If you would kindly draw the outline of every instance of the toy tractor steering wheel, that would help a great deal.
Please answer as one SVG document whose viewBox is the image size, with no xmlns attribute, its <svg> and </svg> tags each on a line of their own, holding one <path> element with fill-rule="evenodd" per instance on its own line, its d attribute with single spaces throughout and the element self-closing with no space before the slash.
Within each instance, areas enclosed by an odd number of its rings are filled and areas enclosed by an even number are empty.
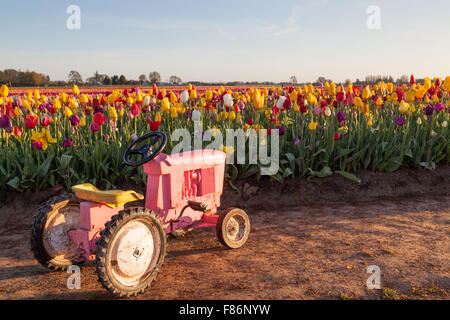
<svg viewBox="0 0 450 320">
<path fill-rule="evenodd" d="M 157 132 L 155 131 L 140 137 L 129 146 L 125 152 L 123 159 L 126 165 L 134 167 L 140 166 L 152 160 L 158 156 L 162 151 L 165 147 L 167 142 L 167 136 L 162 132 Z M 153 138 L 150 143 L 146 144 L 137 150 L 136 147 L 137 145 L 150 138 Z M 130 159 L 133 154 L 144 157 L 140 160 L 135 161 Z M 161 140 L 162 140 L 160 145 L 153 151 L 153 147 Z"/>
</svg>

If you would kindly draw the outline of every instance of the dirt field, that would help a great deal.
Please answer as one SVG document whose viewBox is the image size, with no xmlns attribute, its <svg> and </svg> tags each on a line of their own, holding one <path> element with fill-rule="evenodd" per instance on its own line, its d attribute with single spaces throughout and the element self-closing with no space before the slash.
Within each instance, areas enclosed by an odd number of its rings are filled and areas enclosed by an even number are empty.
<svg viewBox="0 0 450 320">
<path fill-rule="evenodd" d="M 168 254 L 161 272 L 153 286 L 136 299 L 449 299 L 450 277 L 450 166 L 441 166 L 435 171 L 403 169 L 393 174 L 365 172 L 358 172 L 363 184 L 357 185 L 337 176 L 320 179 L 290 181 L 283 186 L 269 181 L 240 183 L 241 195 L 228 188 L 223 195 L 223 207 L 238 206 L 245 208 L 251 218 L 252 230 L 248 243 L 237 251 L 227 250 L 219 245 L 213 230 L 196 230 L 181 238 L 170 238 Z M 97 280 L 94 267 L 88 266 L 82 269 L 81 290 L 70 290 L 65 286 L 69 274 L 62 272 L 49 272 L 36 262 L 29 248 L 30 227 L 33 213 L 45 199 L 58 190 L 51 190 L 40 194 L 0 194 L 0 299 L 112 299 Z M 366 268 L 371 265 L 378 265 L 381 270 L 381 290 L 368 290 L 366 286 Z"/>
</svg>

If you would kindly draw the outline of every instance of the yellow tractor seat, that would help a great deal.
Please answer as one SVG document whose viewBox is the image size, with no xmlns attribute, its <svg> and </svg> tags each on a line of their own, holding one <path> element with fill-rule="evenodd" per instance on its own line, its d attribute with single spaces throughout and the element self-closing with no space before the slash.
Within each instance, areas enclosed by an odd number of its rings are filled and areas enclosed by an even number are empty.
<svg viewBox="0 0 450 320">
<path fill-rule="evenodd" d="M 129 202 L 140 200 L 144 199 L 144 196 L 134 191 L 111 190 L 103 191 L 97 189 L 94 185 L 90 184 L 82 184 L 71 187 L 79 199 L 84 200 L 100 203 L 108 206 L 114 208 L 120 207 Z"/>
</svg>

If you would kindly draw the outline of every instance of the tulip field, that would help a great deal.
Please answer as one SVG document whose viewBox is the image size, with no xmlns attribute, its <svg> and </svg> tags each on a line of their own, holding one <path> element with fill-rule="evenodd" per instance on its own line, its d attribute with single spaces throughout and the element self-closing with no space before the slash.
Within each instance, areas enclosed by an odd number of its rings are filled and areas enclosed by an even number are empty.
<svg viewBox="0 0 450 320">
<path fill-rule="evenodd" d="M 337 173 L 358 183 L 357 171 L 361 169 L 392 172 L 403 166 L 433 169 L 438 163 L 450 163 L 450 132 L 448 126 L 450 111 L 450 76 L 443 81 L 439 78 L 425 78 L 424 83 L 416 83 L 412 75 L 409 84 L 397 85 L 382 82 L 372 86 L 337 85 L 333 83 L 325 83 L 318 86 L 307 85 L 296 87 L 197 87 L 190 85 L 185 87 L 95 88 L 74 87 L 69 89 L 13 89 L 3 85 L 0 90 L 0 190 L 36 191 L 60 184 L 68 188 L 75 184 L 90 182 L 102 188 L 109 188 L 127 181 L 144 182 L 143 169 L 124 166 L 122 159 L 124 150 L 136 136 L 140 136 L 152 130 L 162 131 L 168 134 L 169 142 L 164 152 L 169 154 L 175 143 L 171 139 L 171 132 L 179 127 L 194 131 L 193 117 L 202 122 L 204 130 L 211 128 L 223 131 L 227 129 L 266 130 L 271 135 L 271 130 L 279 129 L 280 141 L 280 167 L 278 173 L 269 177 L 281 183 L 288 178 L 312 176 L 323 177 Z M 261 164 L 228 164 L 226 177 L 232 186 L 236 179 L 253 177 L 259 180 Z M 233 157 L 233 150 L 224 146 L 223 150 Z"/>
</svg>

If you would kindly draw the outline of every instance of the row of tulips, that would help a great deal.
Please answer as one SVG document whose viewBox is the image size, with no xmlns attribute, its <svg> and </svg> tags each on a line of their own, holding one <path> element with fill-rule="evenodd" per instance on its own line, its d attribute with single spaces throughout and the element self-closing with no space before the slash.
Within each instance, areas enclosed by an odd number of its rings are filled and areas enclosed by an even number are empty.
<svg viewBox="0 0 450 320">
<path fill-rule="evenodd" d="M 140 183 L 144 181 L 142 168 L 135 169 L 125 166 L 122 161 L 123 152 L 133 139 L 150 131 L 160 130 L 168 134 L 169 142 L 165 152 L 169 153 L 177 142 L 171 140 L 171 133 L 178 128 L 187 128 L 192 134 L 195 120 L 201 121 L 204 129 L 214 128 L 223 132 L 227 129 L 266 130 L 269 135 L 273 129 L 278 129 L 280 136 L 280 169 L 272 178 L 280 182 L 289 177 L 310 176 L 326 176 L 335 173 L 358 182 L 355 172 L 360 169 L 392 172 L 402 166 L 420 166 L 432 169 L 439 163 L 448 163 L 450 159 L 449 129 L 450 76 L 444 80 L 427 78 L 419 85 L 411 75 L 410 84 L 398 86 L 381 82 L 374 86 L 358 87 L 349 84 L 345 86 L 327 82 L 318 87 L 309 86 L 277 88 L 196 88 L 192 84 L 185 88 L 139 88 L 106 90 L 94 92 L 92 88 L 80 90 L 76 85 L 70 90 L 41 92 L 37 89 L 11 92 L 4 84 L 0 90 L 0 189 L 39 190 L 61 183 L 68 188 L 74 184 L 88 182 L 107 188 L 130 180 Z M 261 164 L 227 164 L 227 176 L 232 186 L 235 179 L 253 177 L 260 178 Z M 232 147 L 223 146 L 229 157 L 235 157 Z"/>
</svg>

